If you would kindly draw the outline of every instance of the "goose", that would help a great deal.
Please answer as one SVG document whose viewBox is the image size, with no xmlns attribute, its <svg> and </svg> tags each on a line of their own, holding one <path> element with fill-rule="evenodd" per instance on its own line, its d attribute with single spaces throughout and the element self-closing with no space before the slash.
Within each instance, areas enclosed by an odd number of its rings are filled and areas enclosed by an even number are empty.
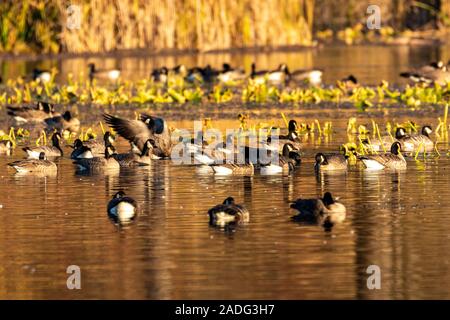
<svg viewBox="0 0 450 320">
<path fill-rule="evenodd" d="M 211 165 L 211 167 L 216 175 L 253 175 L 254 173 L 254 165 L 251 163 L 240 164 L 230 163 L 224 163 L 226 164 L 215 165 Z"/>
<path fill-rule="evenodd" d="M 76 164 L 80 170 L 88 170 L 92 171 L 104 169 L 120 169 L 120 164 L 113 156 L 115 152 L 114 148 L 111 146 L 107 146 L 105 149 L 104 157 L 97 157 L 89 158 L 75 159 L 74 164 Z"/>
<path fill-rule="evenodd" d="M 97 69 L 94 63 L 90 63 L 88 64 L 89 74 L 89 78 L 91 82 L 92 82 L 94 78 L 102 78 L 107 79 L 113 81 L 115 81 L 119 79 L 121 73 L 121 69 Z"/>
<path fill-rule="evenodd" d="M 385 149 L 389 149 L 393 142 L 398 141 L 399 141 L 405 137 L 406 137 L 406 132 L 404 128 L 400 127 L 399 126 L 396 130 L 395 134 L 395 138 L 394 138 L 390 136 L 385 136 L 381 137 L 381 141 L 378 139 L 372 140 L 369 144 L 369 139 L 363 139 L 362 142 L 365 147 L 370 150 L 372 150 L 378 152 L 383 150 L 383 146 Z"/>
<path fill-rule="evenodd" d="M 244 80 L 246 76 L 244 71 L 241 69 L 233 69 L 228 63 L 224 63 L 223 65 L 223 69 L 222 70 L 217 76 L 218 81 L 222 83 L 228 83 L 236 81 Z"/>
<path fill-rule="evenodd" d="M 295 70 L 291 72 L 288 71 L 289 81 L 306 81 L 310 84 L 316 86 L 321 84 L 322 83 L 322 79 L 323 71 L 318 69 L 301 69 L 299 70 Z"/>
<path fill-rule="evenodd" d="M 7 114 L 13 117 L 13 120 L 18 124 L 22 124 L 30 122 L 40 122 L 49 117 L 55 116 L 55 112 L 54 107 L 52 104 L 44 102 L 39 102 L 34 106 L 7 106 Z"/>
<path fill-rule="evenodd" d="M 293 209 L 298 210 L 299 213 L 291 218 L 294 221 L 301 222 L 318 223 L 331 228 L 335 223 L 342 223 L 346 217 L 346 207 L 341 203 L 336 201 L 333 197 L 330 192 L 326 192 L 322 198 L 316 199 L 297 199 L 289 206 Z"/>
<path fill-rule="evenodd" d="M 153 70 L 150 76 L 151 80 L 155 83 L 159 83 L 166 84 L 168 80 L 168 77 L 169 71 L 167 67 L 161 67 L 163 68 L 155 69 Z"/>
<path fill-rule="evenodd" d="M 249 211 L 242 205 L 236 204 L 233 197 L 227 197 L 222 204 L 217 205 L 212 208 L 208 210 L 209 220 L 211 225 L 216 225 L 223 226 L 230 223 L 245 223 L 249 222 Z"/>
<path fill-rule="evenodd" d="M 43 83 L 47 83 L 51 81 L 52 76 L 50 71 L 48 70 L 43 70 L 36 68 L 34 70 L 33 68 L 32 78 L 34 81 L 38 80 Z"/>
<path fill-rule="evenodd" d="M 358 157 L 363 163 L 366 168 L 370 170 L 381 170 L 386 168 L 391 169 L 406 169 L 407 164 L 405 159 L 401 153 L 401 143 L 397 141 L 392 144 L 391 149 L 391 153 L 382 154 L 378 154 L 363 156 Z"/>
<path fill-rule="evenodd" d="M 71 133 L 76 133 L 80 131 L 80 123 L 79 119 L 73 116 L 70 111 L 65 111 L 64 114 L 47 118 L 48 119 L 44 119 L 44 122 L 47 127 L 48 130 L 56 130 L 60 132 L 67 131 Z"/>
<path fill-rule="evenodd" d="M 347 170 L 347 164 L 348 164 L 346 155 L 340 154 L 336 154 L 326 155 L 322 153 L 317 153 L 315 157 L 315 166 L 314 166 L 316 171 L 326 171 L 343 170 Z"/>
<path fill-rule="evenodd" d="M 256 71 L 256 66 L 253 62 L 251 66 L 251 71 L 250 78 L 254 80 L 255 82 L 260 84 L 267 82 L 274 84 L 280 84 L 285 83 L 289 76 L 287 64 L 280 64 L 278 69 L 270 71 L 264 70 Z"/>
<path fill-rule="evenodd" d="M 47 159 L 45 153 L 41 152 L 38 159 L 28 159 L 15 161 L 7 165 L 12 167 L 19 173 L 37 173 L 41 174 L 54 173 L 57 171 L 57 167 L 55 163 Z"/>
<path fill-rule="evenodd" d="M 52 146 L 46 146 L 24 147 L 23 149 L 27 154 L 29 158 L 34 159 L 39 159 L 40 155 L 42 152 L 48 157 L 58 157 L 63 156 L 63 151 L 60 145 L 61 139 L 62 138 L 60 133 L 56 132 L 51 136 Z"/>
<path fill-rule="evenodd" d="M 139 120 L 132 120 L 124 119 L 107 114 L 104 114 L 104 118 L 107 124 L 108 124 L 121 136 L 134 144 L 142 152 L 145 144 L 147 140 L 152 139 L 155 143 L 153 150 L 153 155 L 160 157 L 170 157 L 172 148 L 172 144 L 168 125 L 164 119 L 144 114 L 141 114 Z"/>
<path fill-rule="evenodd" d="M 9 155 L 13 148 L 13 143 L 9 139 L 7 140 L 0 140 L 0 154 L 7 154 Z"/>
<path fill-rule="evenodd" d="M 301 161 L 300 155 L 298 151 L 294 149 L 293 145 L 290 143 L 286 143 L 283 147 L 283 153 L 279 156 L 278 163 L 271 162 L 266 164 L 261 164 L 260 171 L 262 175 L 281 174 L 287 174 L 291 173 L 294 169 L 300 165 Z"/>
<path fill-rule="evenodd" d="M 132 151 L 128 153 L 118 154 L 113 154 L 114 159 L 118 162 L 121 167 L 127 167 L 139 165 L 150 165 L 151 161 L 151 157 L 148 155 L 153 153 L 152 152 L 154 141 L 150 139 L 144 144 L 143 152 L 139 155 L 138 155 Z"/>
<path fill-rule="evenodd" d="M 109 202 L 107 208 L 108 216 L 116 222 L 124 223 L 125 222 L 129 222 L 135 218 L 137 214 L 138 206 L 137 202 L 132 198 L 126 195 L 124 191 L 120 190 L 115 194 Z"/>
<path fill-rule="evenodd" d="M 106 147 L 114 144 L 115 138 L 109 131 L 106 131 L 103 137 L 103 142 L 92 139 L 82 142 L 80 139 L 74 140 L 73 151 L 71 154 L 71 159 L 81 158 L 86 157 L 103 157 L 105 148 Z"/>
<path fill-rule="evenodd" d="M 434 144 L 429 135 L 432 133 L 432 128 L 428 125 L 423 126 L 420 134 L 408 135 L 404 135 L 398 139 L 401 145 L 401 150 L 404 152 L 417 152 L 415 151 L 433 152 L 435 147 Z"/>
<path fill-rule="evenodd" d="M 350 74 L 350 75 L 338 81 L 337 80 L 337 85 L 344 93 L 348 94 L 352 94 L 353 90 L 359 87 L 360 85 L 357 79 L 354 75 Z"/>
<path fill-rule="evenodd" d="M 405 72 L 400 73 L 400 76 L 411 80 L 414 82 L 431 84 L 429 83 L 436 83 L 443 86 L 450 82 L 450 73 L 446 66 L 441 62 L 431 63 L 425 66 L 420 67 L 420 68 Z"/>
</svg>

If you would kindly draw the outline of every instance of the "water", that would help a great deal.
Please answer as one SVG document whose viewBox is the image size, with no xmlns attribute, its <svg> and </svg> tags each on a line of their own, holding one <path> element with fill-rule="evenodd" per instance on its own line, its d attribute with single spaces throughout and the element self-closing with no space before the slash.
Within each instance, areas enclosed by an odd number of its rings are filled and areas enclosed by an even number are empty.
<svg viewBox="0 0 450 320">
<path fill-rule="evenodd" d="M 0 299 L 45 299 L 97 298 L 116 299 L 297 299 L 395 299 L 450 298 L 449 279 L 450 215 L 448 142 L 440 145 L 441 157 L 418 161 L 408 158 L 408 169 L 403 172 L 368 172 L 354 166 L 345 174 L 314 174 L 313 159 L 316 152 L 334 150 L 348 139 L 345 130 L 347 117 L 355 115 L 370 128 L 370 120 L 375 119 L 382 128 L 387 121 L 403 122 L 408 119 L 435 127 L 443 111 L 429 109 L 419 112 L 393 110 L 383 116 L 383 112 L 375 110 L 368 116 L 355 113 L 354 108 L 343 108 L 337 113 L 334 108 L 280 106 L 287 116 L 310 123 L 317 118 L 320 122 L 333 121 L 334 132 L 330 137 L 311 137 L 305 144 L 302 167 L 290 176 L 219 177 L 203 173 L 193 166 L 175 166 L 169 161 L 156 161 L 148 168 L 128 169 L 106 174 L 80 175 L 67 157 L 70 149 L 65 147 L 66 156 L 58 160 L 59 171 L 56 177 L 17 177 L 5 165 L 24 156 L 19 147 L 11 157 L 0 155 L 0 217 Z M 306 64 L 335 66 L 328 79 L 338 78 L 349 73 L 360 75 L 368 83 L 376 83 L 382 78 L 392 79 L 403 67 L 442 57 L 437 51 L 389 47 L 338 47 L 316 52 L 287 53 L 257 56 L 262 65 L 275 65 L 282 61 L 304 64 L 297 57 L 312 57 Z M 243 110 L 249 112 L 251 124 L 263 120 L 283 126 L 278 109 L 239 106 L 218 111 L 208 105 L 191 110 L 166 107 L 150 110 L 166 117 L 172 127 L 193 128 L 192 120 L 210 116 L 214 126 L 222 129 L 239 127 L 235 115 Z M 347 206 L 347 220 L 326 233 L 321 226 L 294 223 L 289 220 L 294 213 L 288 203 L 297 198 L 317 197 L 329 190 Z M 207 210 L 231 195 L 250 210 L 250 223 L 226 230 L 209 226 Z M 130 225 L 119 227 L 108 219 L 106 209 L 108 201 L 121 188 L 138 201 L 141 211 L 137 220 Z M 81 290 L 68 290 L 66 268 L 77 264 L 81 269 Z M 378 265 L 381 269 L 381 290 L 367 290 L 368 265 Z M 80 108 L 83 123 L 95 125 L 103 109 L 89 113 Z M 223 57 L 210 55 L 198 57 L 164 58 L 176 62 L 217 59 L 217 66 Z M 71 70 L 87 61 L 69 59 L 49 62 Z M 142 65 L 147 69 L 155 63 L 137 58 L 123 58 L 120 65 Z M 133 109 L 110 109 L 114 113 L 133 118 Z M 251 61 L 252 55 L 241 55 L 231 61 Z M 25 62 L 8 61 L 6 70 Z M 118 151 L 125 151 L 128 145 L 120 139 Z M 350 53 L 356 63 L 348 64 Z M 400 58 L 390 60 L 388 52 Z M 2 128 L 8 128 L 3 119 Z"/>
</svg>

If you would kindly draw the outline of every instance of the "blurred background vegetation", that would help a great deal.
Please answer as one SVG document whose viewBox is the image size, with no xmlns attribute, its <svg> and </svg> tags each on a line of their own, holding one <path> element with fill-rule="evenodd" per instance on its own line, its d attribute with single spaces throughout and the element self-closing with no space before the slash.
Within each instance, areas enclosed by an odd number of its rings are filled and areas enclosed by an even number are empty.
<svg viewBox="0 0 450 320">
<path fill-rule="evenodd" d="M 0 52 L 18 54 L 22 53 L 97 52 L 134 49 L 167 50 L 205 50 L 250 47 L 271 47 L 301 45 L 311 45 L 316 35 L 330 36 L 340 31 L 365 22 L 367 5 L 373 4 L 380 5 L 383 26 L 389 26 L 398 32 L 403 30 L 446 29 L 450 24 L 450 0 L 345 0 L 266 0 L 262 1 L 246 0 L 125 0 L 118 1 L 104 0 L 21 0 L 1 0 L 0 5 Z M 72 4 L 81 6 L 81 28 L 72 30 L 66 27 L 68 15 L 67 8 Z"/>
</svg>

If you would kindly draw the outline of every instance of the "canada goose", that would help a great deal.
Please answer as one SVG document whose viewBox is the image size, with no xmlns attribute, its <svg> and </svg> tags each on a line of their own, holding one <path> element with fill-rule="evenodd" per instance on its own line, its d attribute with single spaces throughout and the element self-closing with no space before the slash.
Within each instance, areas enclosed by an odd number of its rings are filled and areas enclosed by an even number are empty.
<svg viewBox="0 0 450 320">
<path fill-rule="evenodd" d="M 395 134 L 395 138 L 394 138 L 390 136 L 385 136 L 381 137 L 381 141 L 378 139 L 372 140 L 371 139 L 370 144 L 368 139 L 361 140 L 363 144 L 367 149 L 378 152 L 383 150 L 383 146 L 387 151 L 390 148 L 393 142 L 398 141 L 405 137 L 406 137 L 406 132 L 404 128 L 400 127 L 399 126 L 396 130 Z"/>
<path fill-rule="evenodd" d="M 273 84 L 280 84 L 285 83 L 289 76 L 288 68 L 286 64 L 280 64 L 278 68 L 274 70 L 270 71 L 264 70 L 256 71 L 256 66 L 253 62 L 251 66 L 251 71 L 250 78 L 254 80 L 257 83 L 265 83 L 266 81 Z"/>
<path fill-rule="evenodd" d="M 286 143 L 283 147 L 283 153 L 279 156 L 278 163 L 271 162 L 266 164 L 261 164 L 260 171 L 262 175 L 281 174 L 288 174 L 292 172 L 296 167 L 300 165 L 301 161 L 300 155 L 298 151 L 294 149 L 293 145 L 290 143 Z"/>
<path fill-rule="evenodd" d="M 109 202 L 107 208 L 108 216 L 112 219 L 117 223 L 120 222 L 120 223 L 129 222 L 135 218 L 137 213 L 138 208 L 138 204 L 133 198 L 126 196 L 124 191 L 121 190 L 115 194 Z"/>
<path fill-rule="evenodd" d="M 400 77 L 408 78 L 414 82 L 427 83 L 436 83 L 440 85 L 446 85 L 450 80 L 450 73 L 445 65 L 441 61 L 436 63 L 432 63 L 428 65 L 420 67 L 420 68 L 405 72 L 400 73 Z"/>
<path fill-rule="evenodd" d="M 44 122 L 46 125 L 48 130 L 56 130 L 60 132 L 66 131 L 66 130 L 70 132 L 71 133 L 76 133 L 80 131 L 80 120 L 73 116 L 72 115 L 70 111 L 65 111 L 64 114 L 56 116 L 51 117 L 44 120 Z"/>
<path fill-rule="evenodd" d="M 97 69 L 94 63 L 90 63 L 88 64 L 89 74 L 89 78 L 91 82 L 92 82 L 94 78 L 101 78 L 113 81 L 115 81 L 119 79 L 121 73 L 121 69 Z"/>
<path fill-rule="evenodd" d="M 55 116 L 54 105 L 44 102 L 39 102 L 34 106 L 7 106 L 7 114 L 13 117 L 13 119 L 16 123 L 21 124 L 29 122 L 40 122 L 49 117 Z"/>
<path fill-rule="evenodd" d="M 299 211 L 299 214 L 292 217 L 292 221 L 304 222 L 317 223 L 325 225 L 329 227 L 337 223 L 340 223 L 344 221 L 346 217 L 346 209 L 344 205 L 333 198 L 330 192 L 326 192 L 322 198 L 316 199 L 298 199 L 293 202 L 290 207 Z"/>
<path fill-rule="evenodd" d="M 38 159 L 30 159 L 20 160 L 7 164 L 12 167 L 19 173 L 53 173 L 57 171 L 57 167 L 55 163 L 46 159 L 45 153 L 41 152 Z"/>
<path fill-rule="evenodd" d="M 216 175 L 253 175 L 254 173 L 254 165 L 251 163 L 240 164 L 230 163 L 224 163 L 226 164 L 214 165 L 211 166 L 213 170 Z"/>
<path fill-rule="evenodd" d="M 152 154 L 152 152 L 154 141 L 150 139 L 144 144 L 143 152 L 139 155 L 138 155 L 133 152 L 132 151 L 128 153 L 118 154 L 114 154 L 112 155 L 120 165 L 122 167 L 128 167 L 138 165 L 149 165 L 151 162 L 151 158 L 149 154 Z"/>
<path fill-rule="evenodd" d="M 153 70 L 150 76 L 151 80 L 156 83 L 161 83 L 166 84 L 168 80 L 168 77 L 169 71 L 167 67 L 161 67 L 163 68 L 155 69 Z"/>
<path fill-rule="evenodd" d="M 414 152 L 418 151 L 427 152 L 433 152 L 435 147 L 433 142 L 429 136 L 432 132 L 431 126 L 423 126 L 420 134 L 408 135 L 405 134 L 404 136 L 398 139 L 401 145 L 401 150 L 404 152 Z"/>
<path fill-rule="evenodd" d="M 352 94 L 353 90 L 359 87 L 360 85 L 357 79 L 354 75 L 350 74 L 350 75 L 338 81 L 337 80 L 337 85 L 344 93 L 348 94 Z"/>
<path fill-rule="evenodd" d="M 326 171 L 343 170 L 347 170 L 347 164 L 348 164 L 346 156 L 342 154 L 336 154 L 326 155 L 322 153 L 318 153 L 315 157 L 315 166 L 314 166 L 316 171 Z"/>
<path fill-rule="evenodd" d="M 233 69 L 228 63 L 224 63 L 223 65 L 223 69 L 222 70 L 217 76 L 218 81 L 222 83 L 228 83 L 230 82 L 244 80 L 246 76 L 244 71 L 241 69 Z"/>
<path fill-rule="evenodd" d="M 249 222 L 249 211 L 242 205 L 236 204 L 234 198 L 229 197 L 224 200 L 222 204 L 217 205 L 212 208 L 208 210 L 208 213 L 211 225 L 215 225 L 224 226 L 230 223 L 244 223 Z"/>
<path fill-rule="evenodd" d="M 171 69 L 171 73 L 173 73 L 175 75 L 184 77 L 187 76 L 188 72 L 188 70 L 184 64 L 180 64 Z"/>
<path fill-rule="evenodd" d="M 92 171 L 104 169 L 119 169 L 120 167 L 119 163 L 113 156 L 115 152 L 114 148 L 111 146 L 106 146 L 104 157 L 97 157 L 89 158 L 75 159 L 74 164 L 76 164 L 80 170 L 90 170 Z"/>
<path fill-rule="evenodd" d="M 11 151 L 13 147 L 13 142 L 12 144 L 11 140 L 0 140 L 0 154 L 10 154 Z"/>
<path fill-rule="evenodd" d="M 199 163 L 206 165 L 211 165 L 215 163 L 224 163 L 227 159 L 233 161 L 236 157 L 236 155 L 239 151 L 237 146 L 233 144 L 233 140 L 234 134 L 228 134 L 225 142 L 221 141 L 215 142 L 209 144 L 204 140 L 200 140 L 203 138 L 197 138 L 197 144 L 188 145 L 188 150 L 194 154 L 194 159 Z M 202 146 L 198 145 L 198 141 L 202 141 Z"/>
<path fill-rule="evenodd" d="M 60 145 L 61 139 L 61 134 L 57 132 L 56 132 L 51 136 L 52 146 L 46 146 L 24 147 L 23 149 L 27 154 L 29 158 L 35 159 L 39 159 L 39 157 L 42 152 L 48 157 L 58 157 L 63 156 L 63 151 Z"/>
<path fill-rule="evenodd" d="M 141 114 L 139 120 L 132 120 L 124 119 L 107 114 L 104 114 L 105 121 L 121 136 L 136 145 L 142 153 L 145 144 L 147 140 L 152 139 L 155 143 L 153 150 L 153 154 L 159 157 L 170 157 L 172 148 L 172 144 L 168 125 L 164 119 L 144 114 Z"/>
<path fill-rule="evenodd" d="M 391 153 L 370 155 L 362 156 L 358 157 L 363 163 L 366 168 L 372 170 L 379 170 L 387 168 L 392 169 L 405 169 L 407 165 L 406 161 L 401 152 L 401 143 L 397 141 L 392 144 L 391 149 Z"/>
<path fill-rule="evenodd" d="M 33 80 L 38 80 L 42 82 L 43 83 L 47 83 L 51 81 L 51 72 L 47 70 L 43 70 L 36 68 L 33 70 L 32 76 Z"/>
<path fill-rule="evenodd" d="M 108 131 L 106 131 L 103 137 L 103 142 L 92 139 L 82 142 L 80 139 L 74 140 L 73 151 L 71 154 L 71 159 L 81 158 L 100 157 L 104 156 L 105 147 L 109 146 L 113 144 L 115 140 L 114 136 Z"/>
<path fill-rule="evenodd" d="M 298 150 L 302 150 L 303 146 L 298 136 L 297 131 L 298 126 L 296 120 L 290 120 L 288 124 L 288 133 L 285 135 L 279 135 L 278 138 L 278 148 L 280 153 L 284 152 L 283 151 L 283 146 L 287 143 L 289 143 L 293 145 L 294 149 Z M 272 149 L 271 143 L 272 145 L 274 140 L 270 135 L 267 139 L 267 143 L 270 149 L 271 147 Z"/>
<path fill-rule="evenodd" d="M 294 80 L 295 81 L 306 81 L 310 84 L 316 86 L 321 84 L 322 82 L 322 77 L 323 73 L 321 70 L 315 69 L 305 69 L 301 70 L 295 70 L 291 72 L 288 73 L 290 81 Z"/>
</svg>

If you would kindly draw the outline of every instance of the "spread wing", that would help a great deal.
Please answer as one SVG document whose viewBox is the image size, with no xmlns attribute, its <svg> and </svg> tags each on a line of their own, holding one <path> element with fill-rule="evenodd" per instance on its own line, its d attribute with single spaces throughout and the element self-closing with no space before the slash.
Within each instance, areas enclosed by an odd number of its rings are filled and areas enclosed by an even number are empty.
<svg viewBox="0 0 450 320">
<path fill-rule="evenodd" d="M 140 120 L 131 120 L 119 118 L 108 114 L 104 114 L 104 118 L 106 123 L 111 127 L 121 136 L 131 142 L 135 143 L 138 148 L 142 150 L 145 142 L 153 136 L 151 132 L 145 123 Z"/>
</svg>

